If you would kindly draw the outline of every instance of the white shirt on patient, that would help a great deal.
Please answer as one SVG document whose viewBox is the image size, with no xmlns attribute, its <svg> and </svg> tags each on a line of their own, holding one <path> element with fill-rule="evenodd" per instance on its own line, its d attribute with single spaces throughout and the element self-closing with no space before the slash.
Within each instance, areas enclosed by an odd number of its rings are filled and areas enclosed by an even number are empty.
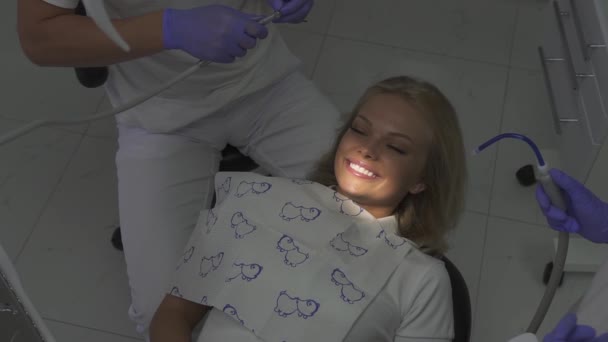
<svg viewBox="0 0 608 342">
<path fill-rule="evenodd" d="M 404 260 L 379 294 L 358 319 L 344 341 L 349 342 L 377 342 L 384 341 L 407 342 L 421 341 L 446 342 L 451 341 L 454 335 L 450 279 L 443 262 L 415 249 Z M 254 342 L 262 341 L 238 322 L 220 310 L 213 308 L 209 314 L 197 342 L 231 341 Z M 397 223 L 393 217 L 381 219 L 383 229 L 397 231 Z"/>
</svg>

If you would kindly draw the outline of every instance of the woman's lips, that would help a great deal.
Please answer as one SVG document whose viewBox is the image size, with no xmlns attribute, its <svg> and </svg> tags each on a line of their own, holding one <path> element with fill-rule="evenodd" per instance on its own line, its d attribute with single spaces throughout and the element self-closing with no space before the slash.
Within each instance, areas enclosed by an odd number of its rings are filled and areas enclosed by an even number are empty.
<svg viewBox="0 0 608 342">
<path fill-rule="evenodd" d="M 367 179 L 374 179 L 378 178 L 378 175 L 373 171 L 368 169 L 356 162 L 346 159 L 345 162 L 347 170 L 352 174 L 360 178 Z"/>
</svg>

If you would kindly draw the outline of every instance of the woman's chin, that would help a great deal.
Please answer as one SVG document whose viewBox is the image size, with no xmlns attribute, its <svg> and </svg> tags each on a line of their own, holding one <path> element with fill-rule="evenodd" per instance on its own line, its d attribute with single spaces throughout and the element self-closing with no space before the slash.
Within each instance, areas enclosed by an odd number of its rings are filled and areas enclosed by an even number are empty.
<svg viewBox="0 0 608 342">
<path fill-rule="evenodd" d="M 359 187 L 353 186 L 347 186 L 343 187 L 339 187 L 338 191 L 343 195 L 356 202 L 359 203 L 365 202 L 365 200 L 368 196 L 367 197 L 368 192 L 364 191 Z"/>
<path fill-rule="evenodd" d="M 362 180 L 352 177 L 346 177 L 339 183 L 342 190 L 347 191 L 350 196 L 363 197 L 374 194 L 374 187 L 368 181 Z"/>
</svg>

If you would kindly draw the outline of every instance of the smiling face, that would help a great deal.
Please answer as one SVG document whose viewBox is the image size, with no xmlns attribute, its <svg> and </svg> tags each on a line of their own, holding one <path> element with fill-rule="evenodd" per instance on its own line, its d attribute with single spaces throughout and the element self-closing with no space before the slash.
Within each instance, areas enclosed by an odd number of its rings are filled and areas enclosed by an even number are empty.
<svg viewBox="0 0 608 342">
<path fill-rule="evenodd" d="M 334 168 L 338 186 L 338 192 L 350 198 L 378 218 L 392 215 L 400 202 L 409 194 L 415 194 L 426 190 L 422 177 L 432 141 L 432 130 L 421 114 L 401 97 L 393 94 L 378 94 L 371 97 L 360 109 L 350 127 L 341 139 L 337 149 L 334 161 Z"/>
</svg>

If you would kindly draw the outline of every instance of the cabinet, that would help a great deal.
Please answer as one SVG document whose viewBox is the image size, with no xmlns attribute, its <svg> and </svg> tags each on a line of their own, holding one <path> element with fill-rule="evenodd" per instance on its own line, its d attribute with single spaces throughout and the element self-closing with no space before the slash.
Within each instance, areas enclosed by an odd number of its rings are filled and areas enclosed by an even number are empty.
<svg viewBox="0 0 608 342">
<path fill-rule="evenodd" d="M 594 192 L 608 200 L 608 132 L 608 22 L 608 5 L 605 0 L 553 0 L 546 14 L 542 42 L 538 49 L 548 96 L 551 104 L 552 114 L 550 121 L 559 137 L 559 151 L 562 169 L 580 181 L 586 183 Z M 565 271 L 578 272 L 594 272 L 608 257 L 608 246 L 595 244 L 573 237 L 566 262 Z"/>
<path fill-rule="evenodd" d="M 604 141 L 586 181 L 586 186 L 605 201 L 608 201 L 608 141 Z M 602 55 L 604 59 L 604 63 L 601 63 L 600 57 L 599 55 L 594 58 L 595 63 L 599 65 L 597 69 L 598 76 L 601 80 L 600 82 L 601 92 L 604 98 L 608 97 L 608 57 L 605 56 L 607 50 L 605 48 Z M 597 11 L 600 19 L 598 24 L 602 27 L 600 32 L 604 37 L 608 37 L 608 1 L 599 1 L 597 4 Z"/>
<path fill-rule="evenodd" d="M 551 122 L 559 137 L 559 145 L 562 168 L 577 179 L 585 181 L 596 160 L 598 153 L 608 134 L 608 51 L 606 44 L 608 17 L 603 11 L 601 0 L 554 0 L 546 14 L 542 43 L 538 50 L 548 95 L 551 102 L 552 114 Z"/>
</svg>

